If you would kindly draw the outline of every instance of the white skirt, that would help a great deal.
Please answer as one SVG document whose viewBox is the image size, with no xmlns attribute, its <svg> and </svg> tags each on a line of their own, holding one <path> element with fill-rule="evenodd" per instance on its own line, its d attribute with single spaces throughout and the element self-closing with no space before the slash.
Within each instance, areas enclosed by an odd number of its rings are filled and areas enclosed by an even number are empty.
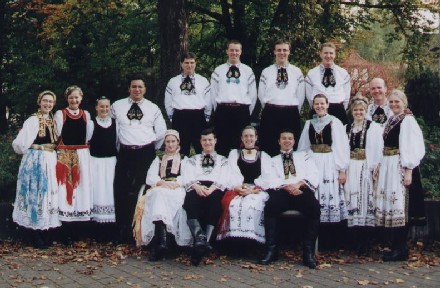
<svg viewBox="0 0 440 288">
<path fill-rule="evenodd" d="M 357 226 L 375 226 L 375 203 L 372 177 L 372 173 L 368 168 L 366 160 L 360 160 L 350 159 L 349 167 L 347 171 L 347 180 L 345 186 L 345 197 L 348 214 L 348 227 Z"/>
<path fill-rule="evenodd" d="M 95 157 L 91 157 L 91 173 L 93 181 L 92 182 L 93 207 L 92 212 L 92 220 L 101 223 L 115 222 L 115 212 L 114 201 L 113 184 L 115 172 L 116 158 L 115 156 L 113 157 L 105 157 L 101 158 Z"/>
<path fill-rule="evenodd" d="M 172 233 L 175 237 L 176 243 L 180 246 L 188 246 L 192 244 L 192 238 L 191 233 L 187 224 L 187 218 L 186 213 L 182 206 L 186 195 L 184 188 L 168 189 L 159 187 L 155 187 L 148 190 L 145 201 L 144 212 L 141 223 L 142 243 L 144 245 L 148 245 L 154 237 L 155 225 L 153 222 L 158 221 L 162 221 L 166 226 L 167 232 Z"/>
<path fill-rule="evenodd" d="M 339 222 L 348 218 L 343 186 L 338 183 L 338 171 L 336 170 L 334 157 L 332 152 L 328 153 L 312 153 L 319 171 L 319 186 L 315 193 L 316 198 L 319 200 L 321 209 L 320 223 L 330 222 Z"/>
<path fill-rule="evenodd" d="M 265 203 L 269 197 L 267 192 L 262 191 L 256 194 L 251 194 L 244 196 L 237 196 L 230 202 L 229 207 L 223 207 L 223 209 L 229 209 L 229 219 L 223 220 L 230 222 L 220 226 L 227 228 L 221 230 L 217 235 L 217 240 L 221 240 L 230 237 L 246 238 L 255 240 L 260 243 L 265 243 L 264 211 Z"/>
<path fill-rule="evenodd" d="M 376 200 L 376 212 L 375 217 L 377 226 L 392 227 L 399 227 L 404 226 L 407 221 L 407 215 L 406 211 L 407 203 L 407 191 L 403 184 L 404 169 L 401 166 L 399 155 L 395 155 L 391 156 L 384 156 L 381 162 L 380 166 Z"/>
<path fill-rule="evenodd" d="M 90 156 L 88 148 L 77 150 L 80 174 L 80 180 L 77 188 L 74 189 L 73 194 L 72 205 L 69 204 L 67 200 L 66 184 L 59 184 L 59 216 L 61 221 L 71 222 L 74 221 L 89 221 L 91 218 L 91 212 L 93 207 L 93 203 L 91 183 Z"/>
<path fill-rule="evenodd" d="M 12 217 L 14 222 L 21 226 L 36 230 L 44 230 L 61 226 L 61 223 L 58 216 L 58 188 L 55 169 L 57 161 L 56 152 L 52 152 L 30 149 L 23 156 L 20 166 L 18 176 L 16 195 Z"/>
</svg>

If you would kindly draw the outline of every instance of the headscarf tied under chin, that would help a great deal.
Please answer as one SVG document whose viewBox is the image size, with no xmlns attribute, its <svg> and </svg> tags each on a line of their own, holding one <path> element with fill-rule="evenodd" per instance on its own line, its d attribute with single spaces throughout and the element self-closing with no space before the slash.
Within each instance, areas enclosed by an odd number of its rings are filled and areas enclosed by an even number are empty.
<svg viewBox="0 0 440 288">
<path fill-rule="evenodd" d="M 166 172 L 167 164 L 169 160 L 172 160 L 171 174 L 177 175 L 179 172 L 180 165 L 181 161 L 181 157 L 179 151 L 180 151 L 180 147 L 178 147 L 176 151 L 173 155 L 170 155 L 164 154 L 161 160 L 160 167 L 160 172 L 159 170 L 160 178 L 162 179 L 167 177 Z M 175 136 L 178 141 L 180 144 L 180 136 L 178 131 L 171 129 L 170 129 L 165 132 L 165 136 L 164 139 L 169 136 Z"/>
</svg>

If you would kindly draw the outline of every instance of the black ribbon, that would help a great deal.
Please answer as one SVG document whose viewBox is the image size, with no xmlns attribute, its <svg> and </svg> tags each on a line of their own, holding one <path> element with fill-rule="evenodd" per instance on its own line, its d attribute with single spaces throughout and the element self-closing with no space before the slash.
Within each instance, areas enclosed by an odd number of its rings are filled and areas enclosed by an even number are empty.
<svg viewBox="0 0 440 288">
<path fill-rule="evenodd" d="M 281 67 L 279 68 L 278 69 L 276 83 L 277 87 L 281 87 L 284 88 L 288 83 L 288 76 L 286 68 Z"/>
<path fill-rule="evenodd" d="M 133 103 L 128 112 L 127 111 L 127 116 L 130 121 L 134 119 L 140 121 L 143 117 L 144 116 L 142 111 L 139 106 L 138 103 Z"/>
<path fill-rule="evenodd" d="M 226 74 L 227 79 L 227 83 L 234 82 L 238 84 L 240 82 L 239 79 L 241 75 L 240 71 L 238 67 L 234 65 L 231 65 L 229 68 L 229 69 Z M 232 79 L 233 78 L 235 79 Z"/>
<path fill-rule="evenodd" d="M 331 68 L 325 68 L 324 74 L 323 76 L 322 83 L 326 88 L 330 86 L 334 87 L 336 84 L 335 78 L 334 76 Z"/>
<path fill-rule="evenodd" d="M 203 159 L 202 160 L 202 167 L 213 167 L 215 163 L 215 162 L 213 158 L 210 154 L 205 154 Z"/>
<path fill-rule="evenodd" d="M 379 106 L 375 111 L 372 116 L 372 120 L 377 123 L 382 124 L 386 122 L 387 121 L 387 117 L 385 113 L 384 109 Z"/>
<path fill-rule="evenodd" d="M 295 165 L 294 167 L 292 152 L 288 153 L 282 153 L 283 165 L 284 170 L 284 174 L 287 180 L 289 173 L 292 175 L 296 175 Z"/>
<path fill-rule="evenodd" d="M 193 92 L 195 88 L 190 76 L 188 74 L 183 80 L 180 86 L 181 91 L 187 91 L 188 94 Z"/>
</svg>

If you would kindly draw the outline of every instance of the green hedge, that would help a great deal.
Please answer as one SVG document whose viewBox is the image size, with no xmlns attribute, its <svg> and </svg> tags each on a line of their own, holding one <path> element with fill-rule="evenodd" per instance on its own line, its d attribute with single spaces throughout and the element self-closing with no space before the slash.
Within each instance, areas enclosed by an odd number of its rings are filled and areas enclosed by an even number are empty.
<svg viewBox="0 0 440 288">
<path fill-rule="evenodd" d="M 13 150 L 11 144 L 17 133 L 15 130 L 14 132 L 10 132 L 5 135 L 0 135 L 0 196 L 0 201 L 12 202 L 15 198 L 15 193 L 18 170 L 20 163 L 21 159 L 21 155 L 17 155 Z"/>
</svg>

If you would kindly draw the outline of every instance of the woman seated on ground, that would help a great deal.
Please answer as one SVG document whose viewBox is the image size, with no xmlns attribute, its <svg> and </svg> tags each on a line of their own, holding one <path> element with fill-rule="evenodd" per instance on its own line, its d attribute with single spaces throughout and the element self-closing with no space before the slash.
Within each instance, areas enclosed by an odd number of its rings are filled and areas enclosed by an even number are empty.
<svg viewBox="0 0 440 288">
<path fill-rule="evenodd" d="M 242 149 L 235 149 L 230 152 L 228 159 L 231 173 L 230 186 L 232 190 L 226 192 L 222 200 L 223 212 L 219 225 L 219 230 L 217 234 L 217 240 L 221 240 L 230 237 L 234 237 L 251 239 L 261 243 L 265 243 L 264 217 L 263 213 L 265 203 L 268 198 L 268 194 L 259 187 L 263 185 L 261 178 L 269 179 L 269 175 L 271 170 L 271 159 L 265 152 L 259 151 L 255 145 L 257 138 L 257 133 L 255 128 L 251 126 L 246 126 L 241 133 Z"/>
<path fill-rule="evenodd" d="M 156 157 L 149 168 L 146 179 L 146 184 L 152 187 L 146 191 L 144 209 L 141 224 L 141 239 L 136 239 L 146 246 L 152 241 L 149 257 L 149 261 L 156 261 L 162 259 L 167 249 L 167 232 L 172 233 L 175 237 L 176 243 L 181 246 L 189 246 L 192 241 L 192 237 L 186 222 L 187 217 L 185 211 L 182 207 L 186 193 L 182 185 L 180 173 L 184 162 L 179 151 L 180 149 L 179 144 L 180 140 L 179 133 L 175 130 L 167 130 L 165 134 L 165 153 L 161 158 Z"/>
</svg>

